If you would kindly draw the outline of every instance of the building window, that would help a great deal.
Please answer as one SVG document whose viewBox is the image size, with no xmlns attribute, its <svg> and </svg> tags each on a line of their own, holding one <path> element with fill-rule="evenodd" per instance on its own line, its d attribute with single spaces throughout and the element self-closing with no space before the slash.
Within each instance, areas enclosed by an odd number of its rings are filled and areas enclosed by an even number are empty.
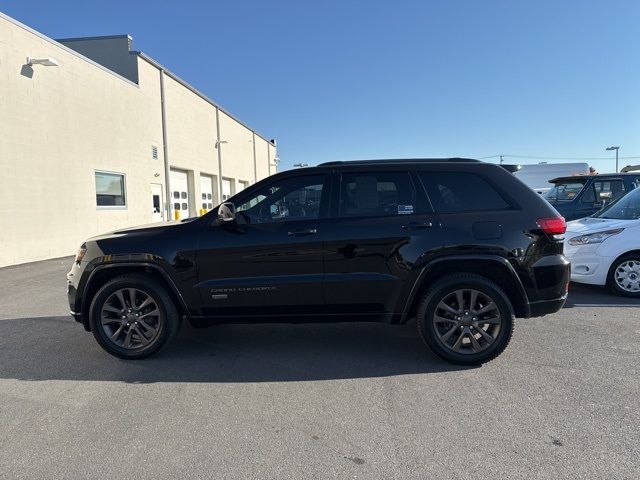
<svg viewBox="0 0 640 480">
<path fill-rule="evenodd" d="M 158 150 L 157 146 L 153 145 L 152 148 L 152 159 L 157 160 L 158 158 Z"/>
<path fill-rule="evenodd" d="M 125 176 L 124 174 L 95 171 L 96 193 L 96 201 L 98 207 L 126 207 L 125 184 Z"/>
</svg>

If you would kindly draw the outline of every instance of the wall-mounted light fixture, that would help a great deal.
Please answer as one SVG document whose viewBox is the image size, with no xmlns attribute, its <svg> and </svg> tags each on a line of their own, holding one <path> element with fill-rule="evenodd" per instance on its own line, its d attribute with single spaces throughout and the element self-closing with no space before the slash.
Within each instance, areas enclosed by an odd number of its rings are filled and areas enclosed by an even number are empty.
<svg viewBox="0 0 640 480">
<path fill-rule="evenodd" d="M 59 64 L 57 60 L 53 58 L 47 57 L 35 58 L 37 57 L 27 57 L 27 65 L 30 66 L 36 65 L 49 66 L 59 66 Z"/>
<path fill-rule="evenodd" d="M 221 141 L 216 141 L 215 143 L 215 147 L 217 150 L 220 146 L 220 144 L 226 144 L 229 142 L 225 140 L 219 140 Z"/>
</svg>

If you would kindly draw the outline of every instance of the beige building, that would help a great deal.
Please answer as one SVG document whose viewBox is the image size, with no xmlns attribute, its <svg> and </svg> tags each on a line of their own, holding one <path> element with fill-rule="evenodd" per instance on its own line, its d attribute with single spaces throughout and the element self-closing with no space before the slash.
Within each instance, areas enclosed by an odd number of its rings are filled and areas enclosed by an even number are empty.
<svg viewBox="0 0 640 480">
<path fill-rule="evenodd" d="M 276 171 L 276 142 L 263 137 L 145 54 L 131 50 L 131 38 L 127 36 L 98 37 L 55 41 L 0 13 L 0 260 L 2 266 L 73 254 L 85 238 L 119 228 L 200 215 L 231 195 Z"/>
</svg>

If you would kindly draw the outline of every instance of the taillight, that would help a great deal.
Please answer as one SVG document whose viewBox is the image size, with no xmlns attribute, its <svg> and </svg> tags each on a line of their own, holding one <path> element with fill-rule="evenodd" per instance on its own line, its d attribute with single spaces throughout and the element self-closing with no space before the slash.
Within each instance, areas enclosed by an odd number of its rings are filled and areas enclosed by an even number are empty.
<svg viewBox="0 0 640 480">
<path fill-rule="evenodd" d="M 551 235 L 563 235 L 566 231 L 566 220 L 562 217 L 553 217 L 549 218 L 542 218 L 537 220 L 538 225 L 546 234 Z"/>
</svg>

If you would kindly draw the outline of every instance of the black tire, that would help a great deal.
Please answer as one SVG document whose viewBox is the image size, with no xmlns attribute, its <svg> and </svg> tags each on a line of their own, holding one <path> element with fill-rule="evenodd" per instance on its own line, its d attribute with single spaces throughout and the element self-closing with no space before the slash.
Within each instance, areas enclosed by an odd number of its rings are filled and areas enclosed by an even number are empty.
<svg viewBox="0 0 640 480">
<path fill-rule="evenodd" d="M 635 298 L 640 298 L 640 291 L 629 291 L 622 288 L 616 281 L 615 277 L 617 269 L 626 262 L 633 262 L 640 265 L 640 253 L 629 253 L 617 258 L 612 264 L 609 270 L 607 278 L 607 286 L 614 294 Z"/>
<path fill-rule="evenodd" d="M 125 359 L 141 359 L 149 356 L 159 351 L 174 339 L 180 329 L 181 319 L 177 309 L 171 297 L 164 286 L 156 280 L 141 274 L 126 274 L 112 279 L 99 289 L 92 300 L 89 312 L 91 330 L 96 340 L 103 349 L 114 356 Z M 132 346 L 126 348 L 111 340 L 102 322 L 102 311 L 105 304 L 117 292 L 125 289 L 135 289 L 151 298 L 159 313 L 152 318 L 155 327 L 152 340 L 146 345 Z M 117 329 L 118 325 L 114 320 L 115 326 L 110 328 Z M 114 315 L 119 317 L 119 313 Z"/>
<path fill-rule="evenodd" d="M 424 296 L 419 305 L 417 313 L 417 326 L 419 334 L 428 347 L 438 356 L 449 362 L 464 365 L 476 365 L 488 362 L 502 353 L 510 342 L 514 327 L 514 316 L 512 304 L 502 289 L 495 283 L 479 275 L 462 273 L 447 276 L 438 281 Z M 444 312 L 439 305 L 458 291 L 468 289 L 470 298 L 471 290 L 476 291 L 479 298 L 486 302 L 493 301 L 492 312 L 499 312 L 499 317 L 492 313 L 493 317 L 497 318 L 500 323 L 492 326 L 478 321 L 475 325 L 468 326 L 468 334 L 463 337 L 462 331 L 465 327 L 458 322 L 454 322 L 458 314 Z M 442 331 L 451 329 L 450 339 L 462 339 L 461 344 L 464 348 L 457 347 L 460 351 L 456 352 L 442 339 L 446 334 L 442 335 Z M 481 351 L 467 351 L 471 348 L 470 335 L 480 340 Z M 445 315 L 452 315 L 451 323 L 440 322 L 437 328 L 433 317 L 439 312 L 438 319 Z M 496 332 L 492 341 L 488 342 L 479 332 L 478 323 L 485 333 L 490 334 Z M 468 314 L 462 321 L 472 321 Z M 484 318 L 480 315 L 474 318 Z M 468 343 L 463 343 L 466 339 Z"/>
</svg>

